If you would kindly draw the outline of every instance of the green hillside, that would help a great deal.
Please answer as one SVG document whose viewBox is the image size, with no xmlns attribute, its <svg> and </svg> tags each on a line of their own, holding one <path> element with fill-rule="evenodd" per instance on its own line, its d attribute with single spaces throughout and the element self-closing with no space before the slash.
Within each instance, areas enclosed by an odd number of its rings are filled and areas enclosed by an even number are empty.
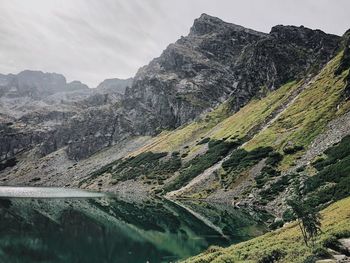
<svg viewBox="0 0 350 263">
<path fill-rule="evenodd" d="M 188 188 L 182 197 L 199 198 L 206 198 L 220 189 L 230 192 L 238 188 L 242 188 L 236 199 L 244 199 L 253 192 L 258 192 L 260 205 L 266 205 L 280 195 L 282 191 L 291 185 L 291 181 L 299 178 L 294 175 L 282 176 L 301 158 L 317 135 L 322 134 L 328 122 L 345 113 L 348 109 L 348 104 L 345 97 L 346 79 L 349 73 L 348 69 L 336 74 L 343 57 L 343 51 L 336 56 L 317 75 L 305 79 L 292 81 L 286 84 L 262 98 L 256 98 L 235 113 L 230 113 L 230 99 L 196 121 L 172 131 L 165 131 L 152 139 L 149 143 L 130 154 L 128 158 L 114 162 L 92 173 L 90 179 L 98 178 L 103 175 L 111 175 L 110 184 L 114 185 L 127 180 L 138 180 L 149 186 L 150 190 L 154 193 L 161 194 L 182 188 L 192 180 L 226 157 L 223 167 L 216 170 L 217 178 L 210 184 L 197 189 Z M 267 157 L 271 159 L 254 178 L 249 178 L 249 171 L 260 162 L 264 161 Z M 241 148 L 239 153 L 236 148 Z M 311 165 L 308 169 L 314 169 Z"/>
<path fill-rule="evenodd" d="M 297 224 L 293 222 L 282 228 L 246 242 L 245 242 L 225 248 L 212 247 L 205 252 L 197 256 L 184 261 L 188 263 L 204 263 L 211 262 L 216 263 L 243 262 L 247 263 L 260 262 L 264 258 L 268 258 L 269 255 L 278 254 L 281 256 L 278 262 L 293 263 L 299 263 L 306 262 L 305 260 L 319 251 L 324 251 L 330 241 L 343 237 L 350 237 L 350 198 L 346 198 L 331 205 L 321 212 L 322 218 L 322 234 L 317 239 L 316 244 L 316 248 L 312 249 L 305 246 L 301 233 Z"/>
</svg>

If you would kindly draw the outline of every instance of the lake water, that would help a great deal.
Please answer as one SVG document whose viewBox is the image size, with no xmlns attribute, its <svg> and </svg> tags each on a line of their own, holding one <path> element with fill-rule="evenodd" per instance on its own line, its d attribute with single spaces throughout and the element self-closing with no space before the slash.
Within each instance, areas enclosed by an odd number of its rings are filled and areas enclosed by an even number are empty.
<svg viewBox="0 0 350 263">
<path fill-rule="evenodd" d="M 115 197 L 86 191 L 55 188 L 44 188 L 0 187 L 0 262 L 112 262 L 129 263 L 148 262 L 152 263 L 161 262 L 173 262 L 200 253 L 211 245 L 225 246 L 246 240 L 261 234 L 265 231 L 263 224 L 244 211 L 221 205 L 198 202 L 175 202 L 159 199 L 143 202 L 135 202 L 125 201 Z"/>
</svg>

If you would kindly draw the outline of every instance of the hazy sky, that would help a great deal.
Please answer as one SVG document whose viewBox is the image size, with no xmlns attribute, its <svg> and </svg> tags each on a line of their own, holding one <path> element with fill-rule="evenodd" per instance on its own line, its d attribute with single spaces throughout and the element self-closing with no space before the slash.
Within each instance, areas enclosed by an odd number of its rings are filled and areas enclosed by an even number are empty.
<svg viewBox="0 0 350 263">
<path fill-rule="evenodd" d="M 226 21 L 265 32 L 269 32 L 272 26 L 278 24 L 302 25 L 313 28 L 318 28 L 330 33 L 341 35 L 350 27 L 350 0 L 199 0 L 12 0 L 0 0 L 0 73 L 17 73 L 25 69 L 41 70 L 47 72 L 55 72 L 64 74 L 68 80 L 79 80 L 93 87 L 106 78 L 120 77 L 125 78 L 133 76 L 138 68 L 146 64 L 153 58 L 159 56 L 168 44 L 175 41 L 182 35 L 187 35 L 194 19 L 205 13 L 216 16 Z"/>
</svg>

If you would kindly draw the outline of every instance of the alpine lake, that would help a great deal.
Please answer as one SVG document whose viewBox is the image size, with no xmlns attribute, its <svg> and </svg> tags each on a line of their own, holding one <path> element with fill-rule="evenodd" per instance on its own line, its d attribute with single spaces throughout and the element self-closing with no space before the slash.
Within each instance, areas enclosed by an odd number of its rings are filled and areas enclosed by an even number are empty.
<svg viewBox="0 0 350 263">
<path fill-rule="evenodd" d="M 94 262 L 141 263 L 176 262 L 202 252 L 211 245 L 226 246 L 247 240 L 266 232 L 266 228 L 260 217 L 243 209 L 237 209 L 227 205 L 190 200 L 172 201 L 160 198 L 151 199 L 146 201 L 135 201 L 111 195 L 63 188 L 25 187 L 0 187 L 0 262 Z"/>
</svg>

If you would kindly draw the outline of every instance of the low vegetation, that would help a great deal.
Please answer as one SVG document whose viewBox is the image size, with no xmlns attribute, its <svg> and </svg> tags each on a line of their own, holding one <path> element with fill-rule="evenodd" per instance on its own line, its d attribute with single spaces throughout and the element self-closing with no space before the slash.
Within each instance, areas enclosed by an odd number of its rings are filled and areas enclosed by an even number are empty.
<svg viewBox="0 0 350 263">
<path fill-rule="evenodd" d="M 237 169 L 244 168 L 251 165 L 256 163 L 262 159 L 268 157 L 270 152 L 272 152 L 273 149 L 270 147 L 260 147 L 251 151 L 247 151 L 243 149 L 238 149 L 237 151 L 233 152 L 228 160 L 224 162 L 222 166 L 226 171 L 230 171 L 233 169 Z"/>
<path fill-rule="evenodd" d="M 301 84 L 293 81 L 284 85 L 275 91 L 270 93 L 265 97 L 261 99 L 254 99 L 249 103 L 245 106 L 241 108 L 238 112 L 227 118 L 218 124 L 210 133 L 210 137 L 216 139 L 233 137 L 233 138 L 237 137 L 241 138 L 245 136 L 251 130 L 265 122 L 268 117 L 277 109 L 286 103 L 295 91 Z"/>
<path fill-rule="evenodd" d="M 290 175 L 285 175 L 281 177 L 276 181 L 270 185 L 267 189 L 263 190 L 259 193 L 262 202 L 265 203 L 268 201 L 272 201 L 276 196 L 286 189 L 286 187 L 290 185 L 292 182 L 293 178 L 297 177 L 296 176 L 296 174 L 288 174 Z"/>
<path fill-rule="evenodd" d="M 318 160 L 312 164 L 318 171 L 315 175 L 307 179 L 305 183 L 305 193 L 308 197 L 308 202 L 313 206 L 317 206 L 341 199 L 348 196 L 350 192 L 350 135 L 341 140 L 341 142 L 325 151 L 326 157 Z"/>
<path fill-rule="evenodd" d="M 228 142 L 223 140 L 210 140 L 208 144 L 208 151 L 202 155 L 196 157 L 187 163 L 181 170 L 179 175 L 175 179 L 165 186 L 165 191 L 167 192 L 181 188 L 183 186 L 191 180 L 207 169 L 224 158 L 231 150 L 238 147 L 241 143 L 241 141 Z"/>
<path fill-rule="evenodd" d="M 207 263 L 211 262 L 215 263 L 224 262 L 246 263 L 267 262 L 274 262 L 267 259 L 279 259 L 275 262 L 288 263 L 314 262 L 312 259 L 319 258 L 324 251 L 332 244 L 337 245 L 337 238 L 350 237 L 349 227 L 350 223 L 350 198 L 346 198 L 331 205 L 321 212 L 321 219 L 322 231 L 315 239 L 315 248 L 306 247 L 297 222 L 293 222 L 282 228 L 268 233 L 264 235 L 242 243 L 225 248 L 216 248 L 203 253 L 195 257 L 185 260 L 188 263 Z"/>
<path fill-rule="evenodd" d="M 233 152 L 229 158 L 229 159 L 223 162 L 222 166 L 225 172 L 221 176 L 222 183 L 225 188 L 229 187 L 231 183 L 233 183 L 236 178 L 241 172 L 262 160 L 263 159 L 269 157 L 273 150 L 271 147 L 260 147 L 251 151 L 247 151 L 243 149 L 239 149 Z"/>
<path fill-rule="evenodd" d="M 181 159 L 178 155 L 178 153 L 174 153 L 168 158 L 164 158 L 169 154 L 165 152 L 161 153 L 146 152 L 136 156 L 118 160 L 94 172 L 91 176 L 94 177 L 107 173 L 112 174 L 113 182 L 114 183 L 131 179 L 134 179 L 143 176 L 146 180 L 154 180 L 161 184 L 161 183 L 181 167 Z"/>
<path fill-rule="evenodd" d="M 275 110 L 285 103 L 297 88 L 301 84 L 294 81 L 286 84 L 262 99 L 255 99 L 234 114 L 231 112 L 227 101 L 220 106 L 200 119 L 188 125 L 179 128 L 173 131 L 164 131 L 145 146 L 133 153 L 132 155 L 137 155 L 143 152 L 152 151 L 152 152 L 171 151 L 175 151 L 186 148 L 184 146 L 191 146 L 191 151 L 194 151 L 195 146 L 202 145 L 210 140 L 221 140 L 224 138 L 234 141 L 238 138 L 244 138 L 247 133 L 264 122 L 269 115 Z"/>
<path fill-rule="evenodd" d="M 256 185 L 260 190 L 266 183 L 267 182 L 275 177 L 276 177 L 280 175 L 280 171 L 278 171 L 272 166 L 268 165 L 263 168 L 260 174 L 255 177 Z"/>
<path fill-rule="evenodd" d="M 341 110 L 338 106 L 342 101 L 344 89 L 346 85 L 344 80 L 348 72 L 346 71 L 339 75 L 333 74 L 338 67 L 342 52 L 333 59 L 330 61 L 324 69 L 316 76 L 314 80 L 307 85 L 304 91 L 300 93 L 293 103 L 276 119 L 272 125 L 260 133 L 247 143 L 245 148 L 249 150 L 261 146 L 271 146 L 278 151 L 282 151 L 290 142 L 294 145 L 306 147 L 310 144 L 315 137 L 323 131 L 326 124 L 338 114 L 341 114 Z M 287 152 L 294 152 L 301 149 L 288 149 Z"/>
<path fill-rule="evenodd" d="M 202 118 L 188 125 L 182 126 L 172 131 L 165 131 L 160 134 L 156 137 L 150 143 L 133 153 L 133 155 L 137 155 L 143 152 L 152 151 L 152 152 L 173 151 L 177 151 L 186 145 L 191 144 L 193 147 L 196 143 L 194 142 L 200 138 L 205 138 L 207 133 L 219 123 L 230 115 L 230 112 L 227 103 L 224 103 L 206 115 Z M 209 138 L 204 140 L 209 141 Z"/>
<path fill-rule="evenodd" d="M 294 154 L 304 149 L 305 148 L 301 145 L 297 145 L 293 146 L 288 146 L 283 149 L 284 154 Z"/>
<path fill-rule="evenodd" d="M 0 162 L 0 171 L 1 171 L 8 167 L 12 167 L 16 165 L 19 162 L 15 159 L 17 158 L 11 158 L 7 160 L 5 160 Z"/>
</svg>

